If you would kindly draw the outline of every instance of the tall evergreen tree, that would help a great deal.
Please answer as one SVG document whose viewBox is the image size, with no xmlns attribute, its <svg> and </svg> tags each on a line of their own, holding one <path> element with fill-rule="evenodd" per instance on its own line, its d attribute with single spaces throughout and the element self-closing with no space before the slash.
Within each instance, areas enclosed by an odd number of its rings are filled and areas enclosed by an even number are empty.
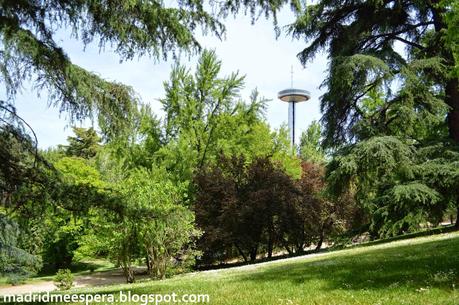
<svg viewBox="0 0 459 305">
<path fill-rule="evenodd" d="M 109 81 L 73 63 L 56 39 L 57 33 L 67 30 L 71 37 L 79 41 L 85 46 L 96 41 L 102 50 L 106 45 L 112 47 L 122 60 L 128 60 L 137 56 L 148 55 L 155 59 L 165 58 L 169 55 L 176 56 L 183 51 L 190 54 L 197 52 L 201 47 L 195 35 L 198 29 L 221 38 L 224 33 L 224 27 L 219 18 L 247 9 L 254 19 L 261 14 L 276 17 L 276 13 L 287 1 L 283 0 L 241 1 L 227 1 L 223 3 L 211 1 L 207 5 L 201 1 L 193 0 L 178 1 L 176 5 L 168 5 L 163 1 L 150 1 L 138 0 L 130 1 L 94 0 L 72 1 L 52 0 L 48 1 L 28 0 L 14 1 L 9 0 L 0 2 L 0 79 L 12 100 L 25 80 L 31 80 L 33 85 L 40 91 L 46 89 L 49 93 L 49 104 L 57 107 L 63 112 L 67 112 L 72 120 L 79 120 L 86 117 L 98 117 L 99 125 L 106 136 L 111 136 L 127 124 L 135 108 L 138 98 L 133 89 L 120 83 Z M 299 7 L 298 0 L 291 0 L 291 7 Z"/>
<path fill-rule="evenodd" d="M 65 147 L 66 149 L 66 154 L 71 156 L 75 156 L 87 159 L 94 157 L 97 153 L 100 148 L 100 142 L 101 140 L 96 131 L 92 128 L 87 129 L 78 127 L 72 127 L 75 136 L 68 136 L 67 140 L 69 144 Z"/>
<path fill-rule="evenodd" d="M 205 50 L 201 55 L 194 73 L 182 65 L 176 65 L 172 71 L 170 81 L 164 83 L 165 96 L 161 101 L 165 113 L 164 140 L 165 145 L 158 153 L 167 167 L 180 175 L 181 179 L 191 179 L 194 170 L 203 168 L 207 163 L 215 161 L 220 154 L 230 155 L 241 154 L 250 159 L 256 156 L 265 156 L 270 155 L 274 158 L 281 161 L 290 174 L 298 174 L 300 170 L 298 161 L 292 154 L 282 130 L 278 133 L 272 133 L 264 120 L 264 114 L 267 103 L 266 99 L 259 97 L 258 91 L 253 92 L 248 103 L 241 101 L 240 91 L 244 86 L 244 77 L 235 72 L 227 76 L 220 76 L 222 62 L 217 57 L 214 51 Z"/>
<path fill-rule="evenodd" d="M 58 106 L 60 110 L 70 114 L 70 118 L 78 120 L 90 116 L 99 115 L 99 126 L 109 135 L 124 126 L 129 118 L 138 99 L 132 88 L 116 82 L 111 82 L 73 63 L 56 40 L 57 29 L 66 28 L 72 32 L 71 36 L 86 45 L 97 39 L 101 48 L 110 44 L 123 60 L 146 54 L 156 58 L 164 57 L 168 54 L 175 54 L 180 50 L 191 52 L 199 50 L 199 44 L 194 36 L 195 28 L 199 26 L 220 36 L 223 26 L 196 1 L 183 1 L 179 7 L 168 7 L 161 1 L 54 1 L 3 1 L 1 5 L 0 28 L 0 38 L 2 42 L 2 49 L 0 55 L 2 81 L 11 97 L 17 92 L 24 80 L 31 80 L 39 90 L 48 89 L 50 104 Z"/>
<path fill-rule="evenodd" d="M 452 19 L 456 14 L 453 3 L 441 5 L 438 0 L 419 1 L 415 0 L 405 1 L 386 0 L 382 1 L 366 1 L 322 0 L 315 4 L 309 6 L 307 11 L 297 19 L 290 29 L 294 37 L 305 39 L 310 43 L 298 56 L 304 64 L 322 50 L 326 51 L 330 59 L 329 74 L 323 85 L 328 89 L 321 99 L 321 106 L 324 113 L 323 121 L 325 126 L 325 143 L 329 146 L 336 146 L 356 136 L 354 127 L 363 115 L 361 102 L 371 90 L 378 88 L 385 91 L 386 101 L 374 115 L 385 128 L 398 121 L 396 117 L 404 116 L 410 120 L 405 121 L 409 128 L 416 123 L 415 115 L 419 120 L 430 119 L 443 111 L 447 111 L 446 119 L 450 139 L 459 144 L 459 97 L 458 76 L 451 73 L 457 64 L 453 52 L 453 42 L 445 38 L 445 34 L 448 30 L 454 33 L 452 22 L 448 23 L 446 16 Z M 406 53 L 400 52 L 400 45 L 405 47 Z"/>
<path fill-rule="evenodd" d="M 459 193 L 456 186 L 459 181 L 457 169 L 457 146 L 459 142 L 459 79 L 457 73 L 457 44 L 454 25 L 457 20 L 457 8 L 454 1 L 395 1 L 391 0 L 375 1 L 360 1 L 322 0 L 309 7 L 307 12 L 298 18 L 290 29 L 294 37 L 307 39 L 310 43 L 298 56 L 304 64 L 322 50 L 326 51 L 329 57 L 328 77 L 323 84 L 327 91 L 321 98 L 324 128 L 324 144 L 329 147 L 337 148 L 335 158 L 328 167 L 330 186 L 335 193 L 346 189 L 354 191 L 355 199 L 364 206 L 372 217 L 371 228 L 376 235 L 398 234 L 416 228 L 428 221 L 435 224 L 439 222 L 448 206 L 454 206 L 459 210 Z"/>
</svg>

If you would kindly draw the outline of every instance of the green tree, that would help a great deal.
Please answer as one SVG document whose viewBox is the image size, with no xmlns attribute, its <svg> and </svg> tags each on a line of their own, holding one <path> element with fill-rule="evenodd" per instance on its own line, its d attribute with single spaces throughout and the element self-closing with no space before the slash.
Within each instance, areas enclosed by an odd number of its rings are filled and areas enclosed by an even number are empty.
<svg viewBox="0 0 459 305">
<path fill-rule="evenodd" d="M 2 276 L 13 277 L 26 277 L 39 271 L 41 267 L 41 260 L 38 255 L 34 255 L 20 248 L 18 244 L 20 229 L 18 225 L 4 214 L 0 214 L 0 273 Z"/>
<path fill-rule="evenodd" d="M 123 268 L 128 283 L 135 281 L 133 266 L 136 261 L 145 258 L 148 271 L 153 278 L 164 278 L 172 260 L 176 260 L 176 265 L 189 264 L 190 257 L 193 257 L 192 244 L 200 232 L 194 228 L 194 214 L 183 205 L 183 191 L 170 180 L 167 173 L 160 169 L 138 169 L 130 172 L 127 178 L 120 182 L 119 189 L 122 195 L 121 199 L 125 208 L 122 213 L 114 214 L 107 220 L 101 217 L 94 232 L 102 238 L 108 238 L 109 242 L 108 255 Z"/>
<path fill-rule="evenodd" d="M 321 138 L 321 129 L 320 125 L 317 121 L 313 121 L 308 127 L 307 130 L 302 133 L 300 140 L 300 155 L 303 160 L 311 162 L 320 163 L 325 162 L 325 154 L 320 142 Z"/>
<path fill-rule="evenodd" d="M 211 153 L 209 149 L 216 149 L 215 145 L 219 135 L 215 133 L 222 114 L 233 113 L 237 110 L 236 100 L 243 85 L 244 77 L 235 73 L 220 79 L 221 62 L 217 58 L 215 52 L 205 50 L 200 58 L 194 75 L 184 66 L 176 66 L 171 73 L 171 80 L 165 84 L 166 97 L 161 100 L 166 115 L 165 126 L 166 142 L 173 142 L 187 141 L 187 145 L 191 146 L 194 151 L 195 167 L 202 167 Z"/>
<path fill-rule="evenodd" d="M 330 187 L 348 191 L 355 190 L 355 199 L 372 215 L 371 228 L 375 235 L 391 235 L 415 229 L 428 221 L 435 224 L 441 219 L 445 210 L 452 205 L 459 211 L 459 199 L 457 189 L 453 185 L 457 182 L 455 158 L 459 141 L 459 81 L 454 71 L 456 67 L 454 33 L 455 6 L 452 2 L 428 1 L 333 1 L 323 0 L 309 7 L 308 13 L 300 16 L 290 29 L 295 37 L 306 37 L 311 43 L 298 55 L 304 64 L 322 49 L 329 54 L 330 61 L 328 77 L 324 82 L 327 91 L 321 98 L 324 127 L 325 146 L 337 148 L 334 160 L 329 167 Z M 405 45 L 405 52 L 399 52 L 398 44 Z M 435 174 L 433 168 L 445 176 L 441 178 Z M 449 180 L 449 187 L 442 183 L 441 179 Z"/>
<path fill-rule="evenodd" d="M 418 148 L 411 142 L 392 136 L 381 136 L 368 139 L 351 146 L 345 147 L 333 160 L 329 165 L 329 185 L 333 193 L 340 194 L 349 190 L 354 190 L 355 198 L 366 210 L 371 217 L 370 230 L 373 236 L 383 235 L 390 236 L 417 229 L 427 222 L 438 224 L 442 219 L 444 211 L 452 205 L 457 208 L 459 175 L 458 166 L 459 154 L 442 144 Z"/>
<path fill-rule="evenodd" d="M 72 127 L 75 136 L 71 136 L 67 138 L 68 145 L 64 147 L 67 155 L 72 156 L 88 159 L 95 157 L 100 148 L 101 139 L 93 128 L 85 129 L 87 128 Z"/>
<path fill-rule="evenodd" d="M 60 175 L 60 181 L 55 186 L 58 190 L 42 216 L 44 240 L 43 249 L 43 259 L 46 269 L 55 271 L 61 268 L 69 268 L 74 261 L 75 253 L 79 247 L 80 241 L 89 227 L 89 222 L 87 218 L 93 213 L 95 208 L 106 208 L 102 199 L 107 183 L 103 182 L 100 174 L 94 167 L 90 165 L 88 160 L 77 157 L 63 157 L 55 162 L 54 166 Z"/>
<path fill-rule="evenodd" d="M 356 137 L 353 127 L 362 117 L 361 101 L 372 89 L 384 89 L 385 103 L 375 115 L 385 127 L 398 123 L 396 118 L 405 120 L 406 135 L 412 126 L 422 120 L 436 120 L 439 125 L 437 114 L 447 109 L 447 116 L 443 117 L 442 122 L 448 124 L 449 138 L 459 144 L 459 98 L 458 77 L 450 74 L 456 65 L 451 44 L 445 37 L 445 32 L 454 28 L 449 28 L 453 24 L 445 22 L 445 15 L 453 12 L 454 5 L 440 6 L 438 1 L 346 1 L 324 0 L 309 6 L 306 12 L 299 16 L 290 29 L 294 37 L 310 40 L 309 45 L 298 56 L 304 64 L 322 50 L 326 50 L 330 59 L 329 74 L 323 85 L 328 89 L 321 98 L 322 102 L 325 142 L 329 146 L 336 146 Z M 396 46 L 400 43 L 406 47 L 406 54 L 397 52 Z M 396 82 L 400 85 L 398 90 L 391 90 Z"/>
<path fill-rule="evenodd" d="M 194 216 L 192 212 L 183 205 L 183 191 L 179 190 L 182 186 L 174 184 L 168 177 L 169 175 L 163 170 L 158 169 L 149 171 L 142 170 L 133 172 L 123 184 L 123 192 L 128 200 L 129 210 L 129 216 L 139 223 L 138 231 L 141 244 L 147 256 L 147 266 L 151 276 L 160 279 L 164 278 L 168 267 L 170 267 L 171 259 L 179 257 L 187 253 L 181 252 L 187 249 L 187 248 L 200 233 L 194 227 Z M 139 214 L 144 216 L 139 219 Z"/>
<path fill-rule="evenodd" d="M 2 274 L 11 277 L 12 281 L 29 276 L 39 271 L 42 265 L 40 255 L 43 240 L 38 218 L 43 216 L 48 205 L 53 192 L 56 175 L 50 170 L 49 165 L 40 155 L 38 151 L 36 138 L 28 125 L 17 114 L 11 104 L 0 100 L 0 110 L 2 119 L 0 121 L 0 250 L 0 266 Z"/>
<path fill-rule="evenodd" d="M 294 157 L 288 144 L 286 130 L 282 129 L 276 132 L 271 132 L 264 120 L 264 113 L 267 101 L 259 96 L 258 92 L 253 92 L 248 103 L 240 101 L 239 90 L 244 87 L 243 77 L 233 73 L 225 77 L 220 77 L 221 63 L 217 58 L 214 51 L 205 50 L 200 58 L 194 73 L 179 65 L 174 68 L 171 74 L 171 80 L 165 84 L 166 97 L 161 100 L 166 116 L 164 124 L 165 146 L 158 152 L 158 156 L 166 167 L 179 174 L 180 179 L 191 181 L 193 175 L 193 171 L 198 170 L 210 162 L 214 162 L 220 154 L 234 155 L 243 155 L 249 160 L 257 156 L 271 156 L 282 163 L 291 175 L 300 175 L 299 161 Z"/>
</svg>

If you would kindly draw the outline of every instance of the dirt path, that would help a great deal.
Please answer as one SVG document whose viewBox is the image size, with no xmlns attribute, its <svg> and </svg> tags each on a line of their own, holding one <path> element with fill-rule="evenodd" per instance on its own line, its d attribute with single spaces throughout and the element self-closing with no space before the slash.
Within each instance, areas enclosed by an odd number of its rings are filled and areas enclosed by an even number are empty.
<svg viewBox="0 0 459 305">
<path fill-rule="evenodd" d="M 74 287 L 77 288 L 86 287 L 103 286 L 115 284 L 121 284 L 126 282 L 125 278 L 121 270 L 112 270 L 114 271 L 97 272 L 89 274 L 79 275 L 75 276 L 74 283 Z M 0 286 L 0 295 L 11 294 L 21 294 L 33 292 L 44 292 L 56 290 L 56 286 L 54 285 L 53 281 L 38 281 L 33 283 L 15 286 Z M 143 279 L 147 278 L 147 275 L 136 275 L 136 279 Z"/>
</svg>

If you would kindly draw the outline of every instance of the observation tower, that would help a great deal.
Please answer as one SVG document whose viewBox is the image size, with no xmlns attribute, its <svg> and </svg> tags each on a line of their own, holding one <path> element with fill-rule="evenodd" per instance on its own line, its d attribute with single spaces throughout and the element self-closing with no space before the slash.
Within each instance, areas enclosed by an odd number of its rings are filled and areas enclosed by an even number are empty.
<svg viewBox="0 0 459 305">
<path fill-rule="evenodd" d="M 296 117 L 295 112 L 296 104 L 302 102 L 309 100 L 311 96 L 309 91 L 303 89 L 293 88 L 293 67 L 292 70 L 292 83 L 291 88 L 282 90 L 278 93 L 278 97 L 281 101 L 289 103 L 288 116 L 288 122 L 289 132 L 292 148 L 295 144 L 295 125 Z"/>
</svg>

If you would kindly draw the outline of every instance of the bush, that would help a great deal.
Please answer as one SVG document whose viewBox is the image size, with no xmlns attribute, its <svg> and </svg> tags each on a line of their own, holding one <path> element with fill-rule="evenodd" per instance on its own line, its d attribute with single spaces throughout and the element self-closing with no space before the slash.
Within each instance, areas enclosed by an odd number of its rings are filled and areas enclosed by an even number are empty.
<svg viewBox="0 0 459 305">
<path fill-rule="evenodd" d="M 168 278 L 172 277 L 176 275 L 185 273 L 193 271 L 196 264 L 196 257 L 202 255 L 203 252 L 189 248 L 181 251 L 176 257 L 172 259 L 168 262 L 168 266 L 165 272 L 165 277 Z"/>
<path fill-rule="evenodd" d="M 73 275 L 69 269 L 59 269 L 54 278 L 54 283 L 56 287 L 60 290 L 66 290 L 70 289 L 73 285 L 73 281 L 74 279 Z"/>
<path fill-rule="evenodd" d="M 16 286 L 22 284 L 24 284 L 27 277 L 27 275 L 23 274 L 10 274 L 12 275 L 8 275 L 6 282 L 9 284 L 13 285 L 11 286 Z"/>
</svg>

